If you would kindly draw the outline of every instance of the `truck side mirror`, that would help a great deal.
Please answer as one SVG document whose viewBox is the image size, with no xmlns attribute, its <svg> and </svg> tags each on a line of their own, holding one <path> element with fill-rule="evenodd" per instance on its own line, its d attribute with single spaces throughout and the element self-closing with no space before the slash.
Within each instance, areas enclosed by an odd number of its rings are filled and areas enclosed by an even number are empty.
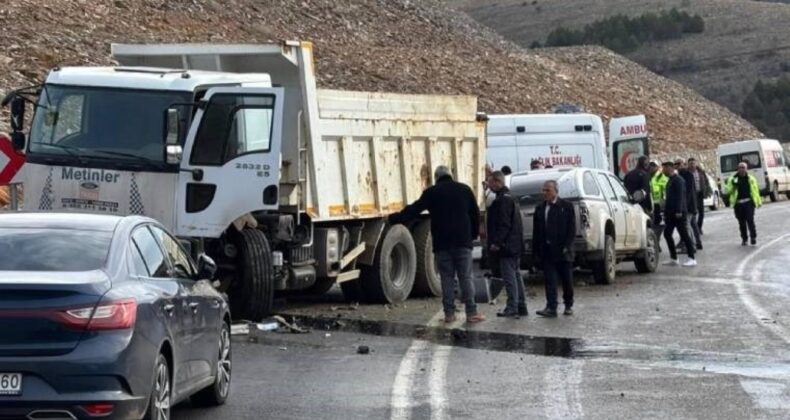
<svg viewBox="0 0 790 420">
<path fill-rule="evenodd" d="M 11 127 L 14 132 L 20 132 L 23 130 L 25 119 L 25 113 L 26 103 L 25 99 L 20 96 L 15 96 L 10 100 Z"/>
<path fill-rule="evenodd" d="M 181 136 L 180 114 L 178 109 L 174 108 L 170 108 L 166 110 L 165 121 L 165 160 L 167 164 L 177 165 L 182 161 L 183 149 L 179 143 Z"/>
<path fill-rule="evenodd" d="M 26 137 L 24 133 L 20 131 L 15 131 L 10 134 L 12 145 L 14 150 L 18 152 L 24 151 L 26 144 Z"/>
</svg>

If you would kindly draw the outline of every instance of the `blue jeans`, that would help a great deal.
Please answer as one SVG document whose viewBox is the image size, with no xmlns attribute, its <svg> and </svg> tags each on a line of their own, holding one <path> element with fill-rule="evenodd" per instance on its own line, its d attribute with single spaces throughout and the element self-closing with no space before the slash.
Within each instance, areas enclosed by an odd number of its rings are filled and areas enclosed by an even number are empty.
<svg viewBox="0 0 790 420">
<path fill-rule="evenodd" d="M 442 290 L 442 300 L 444 312 L 446 316 L 454 315 L 455 311 L 455 294 L 456 276 L 461 293 L 461 298 L 465 304 L 466 315 L 473 315 L 477 313 L 477 307 L 475 301 L 475 291 L 471 276 L 472 264 L 472 250 L 467 248 L 456 248 L 454 249 L 440 251 L 435 254 L 437 264 L 441 280 Z"/>
<path fill-rule="evenodd" d="M 526 303 L 524 285 L 519 268 L 520 268 L 520 261 L 519 257 L 500 257 L 499 261 L 501 274 L 507 293 L 507 302 L 505 311 L 509 313 L 514 313 L 521 309 L 526 310 Z"/>
</svg>

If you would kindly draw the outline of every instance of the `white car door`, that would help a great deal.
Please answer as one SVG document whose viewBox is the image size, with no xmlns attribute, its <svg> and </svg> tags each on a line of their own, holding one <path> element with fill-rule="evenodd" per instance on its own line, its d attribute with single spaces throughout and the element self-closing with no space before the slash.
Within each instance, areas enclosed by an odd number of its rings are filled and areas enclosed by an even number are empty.
<svg viewBox="0 0 790 420">
<path fill-rule="evenodd" d="M 641 218 L 642 211 L 640 206 L 631 203 L 627 192 L 619 179 L 612 175 L 608 175 L 613 187 L 624 210 L 626 222 L 626 236 L 625 241 L 627 249 L 636 249 L 640 247 L 639 225 Z"/>
<path fill-rule="evenodd" d="M 615 250 L 623 250 L 626 246 L 627 226 L 625 210 L 610 182 L 609 183 L 608 175 L 602 172 L 597 172 L 596 176 L 600 185 L 604 192 L 615 224 Z"/>
</svg>

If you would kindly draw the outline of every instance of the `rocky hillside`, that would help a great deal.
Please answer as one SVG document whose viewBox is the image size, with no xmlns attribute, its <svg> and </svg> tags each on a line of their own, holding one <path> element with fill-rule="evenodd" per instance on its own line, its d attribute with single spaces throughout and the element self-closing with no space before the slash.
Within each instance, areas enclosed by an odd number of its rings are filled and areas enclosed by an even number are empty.
<svg viewBox="0 0 790 420">
<path fill-rule="evenodd" d="M 773 2 L 744 0 L 488 0 L 458 0 L 450 2 L 485 24 L 497 29 L 502 35 L 525 47 L 536 41 L 543 42 L 551 31 L 559 27 L 579 29 L 592 22 L 621 13 L 634 17 L 647 12 L 656 12 L 675 8 L 704 17 L 705 30 L 702 34 L 686 36 L 680 39 L 649 44 L 627 55 L 632 59 L 670 78 L 693 88 L 704 96 L 740 113 L 742 103 L 759 79 L 773 79 L 790 70 L 790 5 Z"/>
<path fill-rule="evenodd" d="M 757 134 L 755 129 L 741 119 L 678 84 L 659 77 L 624 59 L 597 47 L 531 53 L 508 42 L 465 15 L 436 0 L 117 0 L 4 0 L 0 8 L 0 91 L 40 81 L 52 65 L 109 64 L 110 42 L 260 42 L 285 39 L 306 39 L 315 42 L 320 86 L 343 89 L 479 95 L 481 109 L 489 113 L 550 111 L 555 104 L 567 102 L 581 104 L 586 110 L 606 116 L 647 113 L 657 151 L 710 147 L 718 142 Z"/>
</svg>

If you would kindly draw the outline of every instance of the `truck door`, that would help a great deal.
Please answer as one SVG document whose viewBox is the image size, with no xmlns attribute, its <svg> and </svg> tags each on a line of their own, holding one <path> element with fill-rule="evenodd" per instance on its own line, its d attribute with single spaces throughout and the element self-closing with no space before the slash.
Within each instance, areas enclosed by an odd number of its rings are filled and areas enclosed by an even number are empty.
<svg viewBox="0 0 790 420">
<path fill-rule="evenodd" d="M 620 250 L 624 249 L 626 244 L 627 228 L 625 209 L 613 187 L 609 181 L 608 176 L 604 173 L 598 172 L 596 174 L 599 183 L 604 192 L 611 212 L 611 216 L 615 225 L 615 249 Z"/>
<path fill-rule="evenodd" d="M 609 178 L 618 197 L 621 205 L 624 210 L 626 223 L 626 233 L 625 243 L 627 249 L 637 249 L 640 245 L 640 237 L 638 233 L 640 228 L 642 210 L 639 206 L 631 203 L 627 192 L 619 179 L 609 174 Z"/>
<path fill-rule="evenodd" d="M 283 97 L 283 88 L 213 88 L 208 90 L 196 114 L 185 143 L 178 185 L 176 233 L 181 236 L 206 237 L 218 237 L 236 219 L 251 212 L 262 210 L 273 210 L 278 209 Z"/>
</svg>

